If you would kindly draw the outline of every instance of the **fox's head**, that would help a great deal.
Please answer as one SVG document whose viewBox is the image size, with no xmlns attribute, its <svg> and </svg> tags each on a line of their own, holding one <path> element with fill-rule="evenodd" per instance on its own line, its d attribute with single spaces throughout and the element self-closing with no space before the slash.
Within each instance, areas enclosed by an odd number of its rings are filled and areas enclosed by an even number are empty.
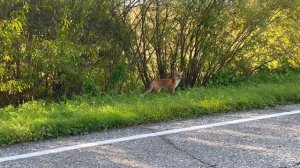
<svg viewBox="0 0 300 168">
<path fill-rule="evenodd" d="M 182 79 L 183 71 L 179 72 L 178 71 L 175 75 L 176 78 L 180 80 Z"/>
</svg>

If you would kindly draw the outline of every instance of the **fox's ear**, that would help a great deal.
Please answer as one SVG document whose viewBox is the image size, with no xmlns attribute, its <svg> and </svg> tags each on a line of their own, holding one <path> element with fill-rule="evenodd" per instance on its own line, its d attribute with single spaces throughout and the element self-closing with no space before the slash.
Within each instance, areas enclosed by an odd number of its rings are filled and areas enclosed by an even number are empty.
<svg viewBox="0 0 300 168">
<path fill-rule="evenodd" d="M 182 71 L 178 73 L 180 73 L 182 76 L 183 72 L 184 71 Z"/>
</svg>

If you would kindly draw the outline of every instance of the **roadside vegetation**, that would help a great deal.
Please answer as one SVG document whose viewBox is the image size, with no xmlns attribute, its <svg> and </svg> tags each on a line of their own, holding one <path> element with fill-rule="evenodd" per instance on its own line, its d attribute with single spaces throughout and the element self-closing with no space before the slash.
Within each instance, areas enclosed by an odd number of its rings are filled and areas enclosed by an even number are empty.
<svg viewBox="0 0 300 168">
<path fill-rule="evenodd" d="M 44 140 L 44 139 L 62 137 L 62 136 L 84 134 L 90 132 L 130 126 L 174 119 L 179 119 L 197 117 L 214 113 L 226 112 L 254 108 L 263 108 L 273 106 L 277 104 L 283 104 L 300 102 L 300 72 L 274 73 L 269 72 L 261 74 L 250 79 L 240 79 L 225 85 L 223 84 L 214 83 L 206 87 L 191 88 L 177 91 L 175 95 L 171 96 L 167 92 L 159 94 L 149 94 L 142 98 L 139 91 L 121 95 L 115 95 L 101 94 L 97 96 L 92 96 L 88 95 L 75 97 L 70 100 L 59 101 L 59 102 L 41 100 L 28 102 L 17 107 L 10 106 L 0 109 L 0 146 L 22 142 Z"/>
<path fill-rule="evenodd" d="M 172 119 L 188 118 L 213 113 L 265 107 L 284 103 L 299 102 L 300 36 L 300 1 L 263 0 L 112 0 L 0 0 L 0 146 L 4 145 L 64 136 L 82 134 L 89 132 Z M 174 96 L 164 93 L 158 95 L 150 94 L 142 98 L 139 93 L 153 80 L 172 77 L 178 71 L 183 71 L 183 77 Z"/>
<path fill-rule="evenodd" d="M 217 75 L 236 74 L 247 77 L 252 76 L 263 70 L 298 68 L 300 64 L 299 22 L 300 18 L 300 1 L 261 0 L 198 0 L 98 0 L 61 0 L 57 1 L 49 0 L 38 1 L 18 0 L 0 0 L 0 108 L 10 104 L 17 105 L 31 100 L 44 99 L 56 99 L 91 93 L 95 95 L 99 92 L 124 94 L 138 88 L 144 88 L 154 79 L 171 77 L 177 71 L 184 71 L 184 77 L 180 84 L 183 87 L 197 87 L 209 84 Z"/>
</svg>

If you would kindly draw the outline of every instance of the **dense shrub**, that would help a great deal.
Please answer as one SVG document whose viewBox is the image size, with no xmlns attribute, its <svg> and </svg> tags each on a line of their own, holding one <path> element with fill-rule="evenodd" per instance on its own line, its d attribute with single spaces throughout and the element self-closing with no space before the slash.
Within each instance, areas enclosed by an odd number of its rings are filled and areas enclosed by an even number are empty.
<svg viewBox="0 0 300 168">
<path fill-rule="evenodd" d="M 213 0 L 190 1 L 190 0 L 141 1 L 107 0 L 62 0 L 58 1 L 48 0 L 39 1 L 33 0 L 0 0 L 0 106 L 11 104 L 16 105 L 30 100 L 65 97 L 70 97 L 87 93 L 95 95 L 104 92 L 120 93 L 143 87 L 155 78 L 168 78 L 178 70 L 184 71 L 184 76 L 181 85 L 190 87 L 205 85 L 214 80 L 215 83 L 226 85 L 235 82 L 235 75 L 250 76 L 262 70 L 286 69 L 299 67 L 299 25 L 300 1 L 259 0 L 249 1 L 243 1 L 231 0 L 227 1 Z"/>
</svg>

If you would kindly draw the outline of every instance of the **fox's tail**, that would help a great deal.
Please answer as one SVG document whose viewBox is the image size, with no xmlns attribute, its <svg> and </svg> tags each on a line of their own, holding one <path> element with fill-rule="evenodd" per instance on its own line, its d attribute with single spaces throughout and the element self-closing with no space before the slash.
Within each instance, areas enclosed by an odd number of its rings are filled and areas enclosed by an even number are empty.
<svg viewBox="0 0 300 168">
<path fill-rule="evenodd" d="M 153 89 L 154 87 L 155 86 L 151 83 L 149 87 L 148 86 L 148 90 L 147 88 L 143 93 L 143 95 L 150 93 Z"/>
</svg>

